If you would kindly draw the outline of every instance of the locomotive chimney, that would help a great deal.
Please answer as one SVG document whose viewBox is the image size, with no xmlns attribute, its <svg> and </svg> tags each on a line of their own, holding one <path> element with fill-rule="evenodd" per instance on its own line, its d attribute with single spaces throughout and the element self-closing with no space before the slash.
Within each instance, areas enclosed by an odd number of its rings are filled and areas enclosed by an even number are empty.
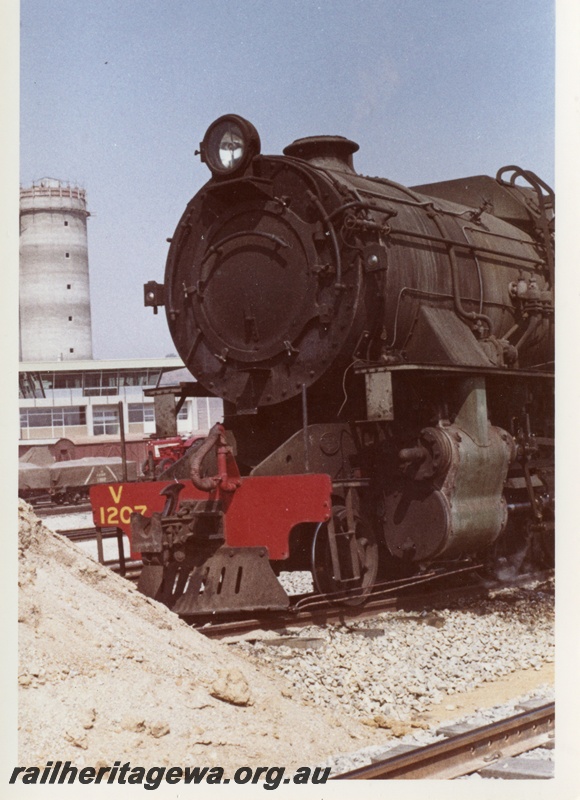
<svg viewBox="0 0 580 800">
<path fill-rule="evenodd" d="M 307 161 L 313 165 L 318 167 L 355 173 L 352 154 L 360 149 L 356 142 L 340 136 L 315 136 L 296 140 L 282 150 L 284 155 L 299 158 Z"/>
</svg>

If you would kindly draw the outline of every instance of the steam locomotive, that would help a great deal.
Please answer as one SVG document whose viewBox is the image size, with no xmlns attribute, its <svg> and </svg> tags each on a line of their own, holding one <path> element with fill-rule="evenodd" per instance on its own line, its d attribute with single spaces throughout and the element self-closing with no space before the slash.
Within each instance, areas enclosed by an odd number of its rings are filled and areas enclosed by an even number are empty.
<svg viewBox="0 0 580 800">
<path fill-rule="evenodd" d="M 183 361 L 197 381 L 182 392 L 212 394 L 224 399 L 225 419 L 188 460 L 183 482 L 145 484 L 148 494 L 131 518 L 132 547 L 143 554 L 142 590 L 185 615 L 287 607 L 289 599 L 276 577 L 280 570 L 311 570 L 317 590 L 348 603 L 360 602 L 378 582 L 462 563 L 497 565 L 553 556 L 554 193 L 536 174 L 513 165 L 501 168 L 495 177 L 477 176 L 409 188 L 386 179 L 359 175 L 353 165 L 357 143 L 337 135 L 297 139 L 279 155 L 263 155 L 257 129 L 242 117 L 227 114 L 210 124 L 198 151 L 212 176 L 189 203 L 170 241 L 164 284 L 151 281 L 144 286 L 146 306 L 165 307 L 171 336 Z"/>
</svg>

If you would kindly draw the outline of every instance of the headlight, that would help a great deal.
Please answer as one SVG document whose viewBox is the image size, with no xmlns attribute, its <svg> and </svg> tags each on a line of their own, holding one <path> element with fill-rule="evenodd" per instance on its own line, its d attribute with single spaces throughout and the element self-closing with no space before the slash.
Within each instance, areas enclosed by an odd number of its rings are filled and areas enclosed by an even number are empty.
<svg viewBox="0 0 580 800">
<path fill-rule="evenodd" d="M 208 166 L 214 177 L 227 177 L 242 171 L 248 164 L 251 159 L 260 152 L 260 139 L 255 127 L 245 119 L 236 115 L 226 115 L 218 119 L 210 125 L 200 146 L 201 158 Z"/>
</svg>

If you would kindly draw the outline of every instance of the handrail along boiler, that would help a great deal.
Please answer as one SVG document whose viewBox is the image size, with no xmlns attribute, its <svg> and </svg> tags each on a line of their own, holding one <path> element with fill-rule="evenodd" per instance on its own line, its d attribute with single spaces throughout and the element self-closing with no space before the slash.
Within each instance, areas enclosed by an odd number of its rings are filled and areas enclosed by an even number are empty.
<svg viewBox="0 0 580 800">
<path fill-rule="evenodd" d="M 297 139 L 280 155 L 262 155 L 259 134 L 246 119 L 228 114 L 211 124 L 199 149 L 212 177 L 190 201 L 171 239 L 164 282 L 145 284 L 145 305 L 165 306 L 170 332 L 181 357 L 204 391 L 224 399 L 225 427 L 217 427 L 190 463 L 192 481 L 164 491 L 165 508 L 150 516 L 133 514 L 133 546 L 145 555 L 143 589 L 184 615 L 287 606 L 288 598 L 275 576 L 280 570 L 311 569 L 317 589 L 352 603 L 365 596 L 377 581 L 456 561 L 484 559 L 490 566 L 552 556 L 553 547 L 553 375 L 554 195 L 534 173 L 510 165 L 493 177 L 479 176 L 411 188 L 356 173 L 352 162 L 359 145 L 338 135 Z"/>
</svg>

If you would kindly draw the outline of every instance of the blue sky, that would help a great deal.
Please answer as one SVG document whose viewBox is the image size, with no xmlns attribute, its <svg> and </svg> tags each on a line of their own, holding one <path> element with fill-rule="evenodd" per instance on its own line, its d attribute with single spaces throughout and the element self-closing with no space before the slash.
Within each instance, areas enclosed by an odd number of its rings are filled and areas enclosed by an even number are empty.
<svg viewBox="0 0 580 800">
<path fill-rule="evenodd" d="M 292 139 L 313 134 L 341 134 L 360 143 L 354 166 L 362 173 L 387 177 L 408 185 L 483 173 L 494 175 L 499 167 L 515 162 L 554 183 L 554 9 L 551 0 L 326 0 L 220 0 L 114 0 L 21 0 L 21 182 L 25 185 L 46 175 L 79 183 L 87 189 L 94 355 L 98 358 L 161 356 L 174 351 L 163 316 L 142 307 L 142 284 L 149 279 L 163 280 L 167 243 L 186 203 L 209 176 L 194 152 L 211 120 L 230 111 L 249 118 L 260 132 L 263 152 L 279 153 Z"/>
</svg>

